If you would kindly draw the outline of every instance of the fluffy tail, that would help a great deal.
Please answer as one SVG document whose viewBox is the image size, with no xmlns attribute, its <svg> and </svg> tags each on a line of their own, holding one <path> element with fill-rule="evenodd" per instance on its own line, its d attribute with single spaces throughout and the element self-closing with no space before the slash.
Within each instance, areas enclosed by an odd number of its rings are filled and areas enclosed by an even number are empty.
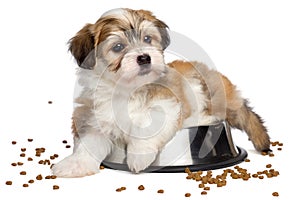
<svg viewBox="0 0 300 200">
<path fill-rule="evenodd" d="M 242 107 L 241 107 L 237 110 L 232 110 L 228 109 L 227 112 L 227 120 L 230 126 L 245 131 L 252 142 L 257 151 L 266 151 L 264 152 L 270 151 L 270 139 L 266 128 L 263 124 L 263 122 L 260 116 L 251 110 L 253 109 L 248 106 L 248 103 L 245 99 Z"/>
<path fill-rule="evenodd" d="M 257 151 L 270 151 L 270 140 L 269 136 L 267 132 L 267 128 L 263 125 L 263 121 L 260 116 L 253 111 L 251 107 L 248 106 L 247 100 L 243 99 L 240 95 L 235 86 L 230 82 L 228 78 L 222 75 L 222 79 L 226 92 L 227 107 L 226 110 L 226 120 L 228 121 L 229 125 L 233 127 L 241 130 L 246 132 L 249 138 L 252 142 Z"/>
</svg>

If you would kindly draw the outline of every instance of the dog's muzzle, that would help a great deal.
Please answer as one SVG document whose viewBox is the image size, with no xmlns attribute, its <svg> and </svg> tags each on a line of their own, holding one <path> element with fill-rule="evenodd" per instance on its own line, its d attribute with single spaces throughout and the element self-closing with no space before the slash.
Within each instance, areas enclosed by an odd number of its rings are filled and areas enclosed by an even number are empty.
<svg viewBox="0 0 300 200">
<path fill-rule="evenodd" d="M 137 56 L 137 57 L 136 61 L 139 66 L 140 66 L 140 73 L 139 71 L 138 75 L 144 75 L 148 74 L 151 70 L 151 59 L 150 55 L 146 54 L 144 54 Z"/>
</svg>

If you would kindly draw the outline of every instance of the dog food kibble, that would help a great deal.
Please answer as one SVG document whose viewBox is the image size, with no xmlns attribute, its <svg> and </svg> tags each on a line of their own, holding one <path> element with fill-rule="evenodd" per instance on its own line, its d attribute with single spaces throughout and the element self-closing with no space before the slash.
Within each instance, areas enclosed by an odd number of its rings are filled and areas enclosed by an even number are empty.
<svg viewBox="0 0 300 200">
<path fill-rule="evenodd" d="M 20 156 L 21 157 L 25 157 L 27 155 L 25 153 L 21 153 Z"/>
<path fill-rule="evenodd" d="M 11 145 L 14 145 L 18 143 L 15 141 L 10 142 L 13 144 Z"/>
<path fill-rule="evenodd" d="M 191 193 L 185 193 L 185 197 L 190 197 L 191 195 Z"/>
<path fill-rule="evenodd" d="M 52 104 L 53 102 L 52 101 L 48 101 L 48 104 Z"/>
<path fill-rule="evenodd" d="M 6 185 L 12 185 L 12 181 L 6 181 Z"/>
<path fill-rule="evenodd" d="M 139 190 L 144 190 L 146 188 L 142 185 L 141 185 L 139 186 L 138 187 Z"/>
<path fill-rule="evenodd" d="M 32 138 L 28 138 L 28 142 L 32 142 L 34 140 Z"/>
<path fill-rule="evenodd" d="M 34 183 L 34 180 L 32 179 L 27 182 L 31 184 Z"/>
<path fill-rule="evenodd" d="M 27 184 L 23 184 L 23 187 L 28 187 L 30 185 Z"/>
<path fill-rule="evenodd" d="M 162 194 L 164 193 L 164 190 L 163 189 L 159 189 L 157 192 L 157 193 Z"/>
<path fill-rule="evenodd" d="M 100 165 L 99 169 L 102 170 L 106 168 L 102 165 Z"/>
<path fill-rule="evenodd" d="M 280 196 L 279 195 L 279 193 L 277 192 L 273 192 L 272 195 L 276 197 Z"/>
<path fill-rule="evenodd" d="M 62 142 L 63 144 L 67 144 L 68 143 L 67 140 L 63 140 Z"/>
<path fill-rule="evenodd" d="M 267 168 L 271 168 L 273 166 L 271 164 L 267 164 L 266 167 Z"/>
<path fill-rule="evenodd" d="M 207 195 L 207 192 L 206 191 L 202 191 L 201 194 L 202 195 Z"/>
<path fill-rule="evenodd" d="M 58 190 L 59 188 L 59 186 L 57 185 L 53 185 L 53 190 Z"/>
<path fill-rule="evenodd" d="M 34 160 L 30 157 L 28 157 L 27 159 L 28 161 L 32 161 Z"/>
<path fill-rule="evenodd" d="M 70 145 L 66 145 L 65 148 L 71 148 L 71 146 Z"/>
<path fill-rule="evenodd" d="M 120 192 L 127 189 L 125 188 L 127 187 L 121 187 L 119 188 L 118 189 L 117 187 L 116 192 Z"/>
<path fill-rule="evenodd" d="M 17 166 L 17 163 L 11 163 L 12 166 Z"/>
<path fill-rule="evenodd" d="M 22 171 L 21 170 L 20 175 L 26 175 L 26 171 Z"/>
<path fill-rule="evenodd" d="M 43 178 L 41 174 L 37 175 L 39 176 L 36 176 L 37 181 L 38 180 L 42 180 Z"/>
<path fill-rule="evenodd" d="M 283 149 L 281 148 L 277 148 L 278 151 L 281 151 Z"/>
<path fill-rule="evenodd" d="M 17 162 L 18 167 L 19 166 L 22 166 L 24 164 L 21 162 Z"/>
<path fill-rule="evenodd" d="M 206 190 L 210 190 L 210 187 L 205 187 L 202 189 Z"/>
<path fill-rule="evenodd" d="M 247 162 L 250 162 L 250 159 L 246 159 L 243 161 Z"/>
</svg>

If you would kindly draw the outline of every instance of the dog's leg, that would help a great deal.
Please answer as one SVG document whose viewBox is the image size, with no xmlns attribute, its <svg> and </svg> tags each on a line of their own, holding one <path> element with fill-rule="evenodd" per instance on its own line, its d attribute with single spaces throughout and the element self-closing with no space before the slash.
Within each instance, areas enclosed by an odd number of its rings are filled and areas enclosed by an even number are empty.
<svg viewBox="0 0 300 200">
<path fill-rule="evenodd" d="M 58 163 L 52 166 L 52 170 L 53 174 L 59 177 L 81 177 L 94 174 L 99 172 L 99 168 L 100 164 L 106 156 L 110 153 L 112 146 L 111 141 L 106 137 L 97 133 L 88 133 L 81 136 L 74 136 L 74 145 L 73 154 L 67 157 Z"/>
<path fill-rule="evenodd" d="M 155 105 L 150 106 L 148 114 L 150 114 L 150 120 L 146 117 L 147 113 L 139 110 L 135 112 L 132 116 L 133 126 L 131 129 L 131 131 L 127 137 L 127 163 L 130 170 L 137 173 L 145 169 L 152 164 L 155 160 L 158 152 L 164 147 L 166 143 L 172 139 L 176 132 L 181 126 L 181 105 L 175 100 L 166 99 L 164 100 L 158 100 L 154 101 Z M 146 121 L 150 121 L 150 124 L 146 125 L 148 122 Z"/>
<path fill-rule="evenodd" d="M 248 102 L 240 96 L 239 92 L 238 92 L 233 84 L 229 80 L 229 79 L 224 76 L 222 76 L 223 83 L 226 91 L 226 99 L 227 103 L 226 114 L 226 119 L 231 126 L 238 129 L 245 131 L 252 142 L 257 151 L 270 151 L 270 139 L 266 128 L 263 124 L 261 117 L 253 111 L 251 107 L 248 106 Z"/>
</svg>

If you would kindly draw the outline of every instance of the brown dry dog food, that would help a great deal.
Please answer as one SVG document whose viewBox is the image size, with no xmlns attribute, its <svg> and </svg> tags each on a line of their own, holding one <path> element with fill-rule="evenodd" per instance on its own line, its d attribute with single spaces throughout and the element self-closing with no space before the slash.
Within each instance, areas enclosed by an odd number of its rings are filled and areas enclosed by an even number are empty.
<svg viewBox="0 0 300 200">
<path fill-rule="evenodd" d="M 38 180 L 42 180 L 43 178 L 41 174 L 37 175 L 39 176 L 36 176 L 37 181 Z"/>
<path fill-rule="evenodd" d="M 59 186 L 57 185 L 53 185 L 53 190 L 58 190 L 59 188 Z"/>
<path fill-rule="evenodd" d="M 117 188 L 116 191 L 116 192 L 120 192 L 127 189 L 125 188 L 127 187 L 122 186 L 124 187 Z"/>
<path fill-rule="evenodd" d="M 159 189 L 159 190 L 156 192 L 161 194 L 165 192 L 164 191 L 163 189 Z"/>
<path fill-rule="evenodd" d="M 34 140 L 32 138 L 28 138 L 28 142 L 32 142 Z"/>
<path fill-rule="evenodd" d="M 26 171 L 22 171 L 21 170 L 20 175 L 26 175 Z"/>
<path fill-rule="evenodd" d="M 11 145 L 14 145 L 18 143 L 15 141 L 10 142 L 13 144 Z"/>
<path fill-rule="evenodd" d="M 6 181 L 6 185 L 12 185 L 12 181 Z"/>
<path fill-rule="evenodd" d="M 144 190 L 146 188 L 142 185 L 141 185 L 139 186 L 138 187 L 139 190 Z"/>
<path fill-rule="evenodd" d="M 23 187 L 28 187 L 30 185 L 27 184 L 23 184 Z"/>
<path fill-rule="evenodd" d="M 207 192 L 206 191 L 202 191 L 201 194 L 202 195 L 207 195 Z"/>
<path fill-rule="evenodd" d="M 279 195 L 279 193 L 277 192 L 273 192 L 272 195 L 278 197 Z"/>
<path fill-rule="evenodd" d="M 191 193 L 185 193 L 185 197 L 190 197 L 191 195 Z"/>
<path fill-rule="evenodd" d="M 27 182 L 31 184 L 34 183 L 34 180 L 32 179 Z"/>
</svg>

